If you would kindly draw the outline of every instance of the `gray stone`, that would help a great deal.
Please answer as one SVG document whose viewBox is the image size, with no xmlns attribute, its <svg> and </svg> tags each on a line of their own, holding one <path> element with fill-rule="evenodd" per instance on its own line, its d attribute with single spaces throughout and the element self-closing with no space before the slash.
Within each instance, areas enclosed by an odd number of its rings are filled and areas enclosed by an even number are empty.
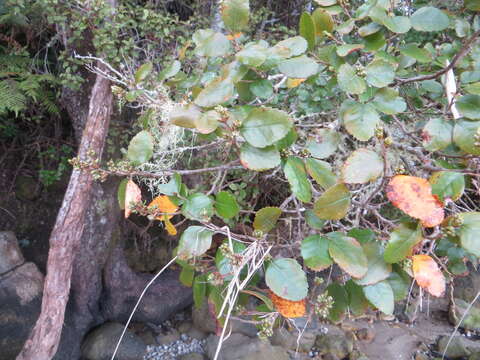
<svg viewBox="0 0 480 360">
<path fill-rule="evenodd" d="M 316 337 L 316 333 L 309 331 L 305 331 L 301 336 L 295 331 L 290 333 L 286 328 L 280 327 L 275 329 L 273 335 L 270 339 L 271 344 L 280 346 L 287 350 L 291 350 L 301 352 L 308 352 L 313 346 L 315 342 Z"/>
<path fill-rule="evenodd" d="M 0 275 L 7 272 L 20 265 L 25 261 L 21 251 L 18 244 L 17 240 L 13 232 L 9 231 L 2 231 L 0 234 Z"/>
<path fill-rule="evenodd" d="M 82 356 L 88 360 L 109 360 L 111 357 L 125 325 L 118 323 L 105 323 L 96 329 L 87 336 L 82 345 Z M 117 353 L 115 359 L 120 360 L 135 360 L 142 359 L 146 352 L 147 348 L 146 344 L 136 335 L 130 331 L 127 330 Z"/>
<path fill-rule="evenodd" d="M 208 333 L 202 331 L 194 327 L 192 327 L 187 333 L 187 335 L 191 338 L 199 340 L 202 340 L 208 337 Z"/>
<path fill-rule="evenodd" d="M 157 336 L 157 341 L 159 345 L 165 345 L 170 344 L 180 339 L 180 335 L 178 331 L 176 329 L 172 329 L 166 334 Z"/>
<path fill-rule="evenodd" d="M 40 313 L 44 277 L 38 269 L 36 265 L 32 263 L 25 263 L 19 248 L 14 234 L 10 232 L 0 232 L 0 268 L 7 271 L 0 274 L 0 360 L 9 360 L 14 359 L 21 349 Z"/>
<path fill-rule="evenodd" d="M 216 322 L 214 316 L 208 311 L 208 306 L 205 301 L 200 308 L 193 307 L 192 314 L 193 323 L 196 328 L 204 332 L 209 333 L 216 333 Z M 256 336 L 257 332 L 257 329 L 254 324 L 248 323 L 243 322 L 238 320 L 230 320 L 229 325 L 232 333 L 240 333 L 252 337 Z"/>
<path fill-rule="evenodd" d="M 345 334 L 341 333 L 331 334 L 333 333 L 327 333 L 329 334 L 320 335 L 316 337 L 315 346 L 319 349 L 319 354 L 324 355 L 327 359 L 336 360 L 341 360 L 347 358 L 353 350 L 353 344 L 352 340 L 348 338 Z"/>
<path fill-rule="evenodd" d="M 178 360 L 204 360 L 205 358 L 203 354 L 197 353 L 188 353 L 190 354 L 185 354 L 178 357 Z"/>
<path fill-rule="evenodd" d="M 480 289 L 480 270 L 475 270 L 470 265 L 469 269 L 469 273 L 467 276 L 455 277 L 453 289 L 454 289 L 454 297 L 459 298 L 469 303 L 474 299 L 477 293 L 478 289 Z"/>
<path fill-rule="evenodd" d="M 444 351 L 447 358 L 456 359 L 463 358 L 469 356 L 471 353 L 467 348 L 466 344 L 462 336 L 456 336 L 451 339 L 450 344 L 449 342 L 450 336 L 442 336 L 438 342 L 438 352 L 443 355 Z M 448 343 L 448 348 L 447 346 Z"/>
<path fill-rule="evenodd" d="M 289 356 L 286 350 L 279 346 L 273 346 L 267 341 L 262 341 L 257 338 L 253 339 L 240 333 L 232 333 L 223 343 L 218 360 L 289 360 Z M 213 359 L 218 345 L 219 337 L 211 334 L 207 339 L 206 350 L 209 359 Z"/>
<path fill-rule="evenodd" d="M 450 304 L 449 311 L 449 320 L 452 325 L 456 326 L 461 318 L 463 317 L 464 313 L 468 310 L 460 326 L 468 330 L 479 331 L 480 329 L 480 307 L 475 304 L 470 307 L 470 304 L 463 300 L 459 298 L 455 298 L 453 303 Z"/>
</svg>

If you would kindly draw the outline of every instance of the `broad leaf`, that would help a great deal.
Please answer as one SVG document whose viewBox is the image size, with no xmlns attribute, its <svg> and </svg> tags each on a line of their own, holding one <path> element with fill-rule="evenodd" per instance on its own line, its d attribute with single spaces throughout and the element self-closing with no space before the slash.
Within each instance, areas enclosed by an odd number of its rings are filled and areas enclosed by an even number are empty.
<svg viewBox="0 0 480 360">
<path fill-rule="evenodd" d="M 342 104 L 340 111 L 340 115 L 347 131 L 357 139 L 361 141 L 367 141 L 373 136 L 376 127 L 380 121 L 380 118 L 372 104 L 363 104 L 348 100 Z"/>
<path fill-rule="evenodd" d="M 129 180 L 130 179 L 124 178 L 119 184 L 117 194 L 117 198 L 119 206 L 120 209 L 123 210 L 125 209 L 125 205 L 126 187 Z"/>
<path fill-rule="evenodd" d="M 212 107 L 223 103 L 228 101 L 233 96 L 234 90 L 234 86 L 233 82 L 227 79 L 217 78 L 209 83 L 204 89 L 202 89 L 195 99 L 194 101 L 196 105 L 203 107 Z"/>
<path fill-rule="evenodd" d="M 480 257 L 480 243 L 479 239 L 480 229 L 480 212 L 468 212 L 464 213 L 460 213 L 459 215 L 462 219 L 463 223 L 458 231 L 458 234 L 460 239 L 460 243 L 463 249 L 477 257 Z"/>
<path fill-rule="evenodd" d="M 435 7 L 427 6 L 428 7 L 423 7 L 417 10 L 410 18 L 413 28 L 418 31 L 441 31 L 445 29 L 449 26 L 449 19 L 447 15 L 443 12 Z"/>
<path fill-rule="evenodd" d="M 265 107 L 261 107 L 252 110 L 242 124 L 240 131 L 242 135 L 249 144 L 255 147 L 263 148 L 272 144 L 286 136 L 292 127 L 293 123 L 289 116 L 284 112 L 276 109 Z"/>
<path fill-rule="evenodd" d="M 337 283 L 331 283 L 326 289 L 326 293 L 333 298 L 333 305 L 329 312 L 329 316 L 328 317 L 332 322 L 336 323 L 340 321 L 344 318 L 349 304 L 348 295 L 345 287 Z"/>
<path fill-rule="evenodd" d="M 150 62 L 144 64 L 139 67 L 135 74 L 135 83 L 137 83 L 137 84 L 145 80 L 149 74 L 150 74 L 153 69 L 153 64 Z"/>
<path fill-rule="evenodd" d="M 196 309 L 200 309 L 202 307 L 204 300 L 206 296 L 207 284 L 207 275 L 205 274 L 200 274 L 202 275 L 197 275 L 194 280 L 192 288 L 193 288 L 193 295 L 194 305 Z"/>
<path fill-rule="evenodd" d="M 394 308 L 394 294 L 391 286 L 388 281 L 383 281 L 373 285 L 364 286 L 363 291 L 365 296 L 371 304 L 387 315 L 392 315 Z"/>
<path fill-rule="evenodd" d="M 310 152 L 312 156 L 321 159 L 327 158 L 336 152 L 340 141 L 340 136 L 338 132 L 334 130 L 328 129 L 319 129 L 315 138 L 315 140 L 311 139 L 307 141 L 306 147 Z"/>
<path fill-rule="evenodd" d="M 203 255 L 210 247 L 212 241 L 213 231 L 201 226 L 190 226 L 181 235 L 179 244 L 178 249 L 178 256 L 183 259 L 187 259 Z"/>
<path fill-rule="evenodd" d="M 446 285 L 444 276 L 437 264 L 432 257 L 422 254 L 420 255 L 414 255 L 412 258 L 412 269 L 414 277 L 419 286 L 423 288 L 433 295 L 433 296 L 440 297 L 444 294 Z"/>
<path fill-rule="evenodd" d="M 224 0 L 221 4 L 221 13 L 223 22 L 228 30 L 234 33 L 246 30 L 248 28 L 249 16 L 250 12 L 249 5 L 249 0 Z"/>
<path fill-rule="evenodd" d="M 365 69 L 366 73 L 366 81 L 372 86 L 380 88 L 386 87 L 388 85 L 393 82 L 395 75 L 395 71 L 392 65 L 384 60 L 379 59 L 371 62 Z"/>
<path fill-rule="evenodd" d="M 458 200 L 463 194 L 465 187 L 465 177 L 462 173 L 445 171 L 443 171 L 434 173 L 430 178 L 429 181 L 432 187 L 432 194 L 437 195 L 441 201 L 443 201 L 448 198 L 454 201 Z"/>
<path fill-rule="evenodd" d="M 367 258 L 361 246 L 356 239 L 347 236 L 339 232 L 334 232 L 326 234 L 330 241 L 329 244 L 329 251 L 330 255 L 333 259 L 340 267 L 343 270 L 351 276 L 358 279 L 363 277 L 367 273 L 368 267 Z"/>
<path fill-rule="evenodd" d="M 205 194 L 199 193 L 195 193 L 188 196 L 185 201 L 182 207 L 182 214 L 187 218 L 192 220 L 207 221 L 210 219 L 214 212 L 213 204 L 213 200 Z"/>
<path fill-rule="evenodd" d="M 181 191 L 182 182 L 181 180 L 181 176 L 178 174 L 174 174 L 171 178 L 168 183 L 159 185 L 158 190 L 161 193 L 170 196 L 178 195 Z"/>
<path fill-rule="evenodd" d="M 411 43 L 405 45 L 400 47 L 400 53 L 406 56 L 408 56 L 415 59 L 416 60 L 421 63 L 425 63 L 433 61 L 430 54 L 426 49 L 420 48 L 415 44 Z"/>
<path fill-rule="evenodd" d="M 259 67 L 264 63 L 267 58 L 268 54 L 268 50 L 264 46 L 257 44 L 248 44 L 244 49 L 237 53 L 236 58 L 239 62 L 245 65 L 253 67 Z"/>
<path fill-rule="evenodd" d="M 224 191 L 220 191 L 220 192 L 216 194 L 215 209 L 218 215 L 224 218 L 229 219 L 234 217 L 240 212 L 240 208 L 234 196 L 228 192 Z"/>
<path fill-rule="evenodd" d="M 267 99 L 271 97 L 273 93 L 273 86 L 271 81 L 266 79 L 259 79 L 261 80 L 257 80 L 250 84 L 250 91 L 257 97 L 261 99 Z"/>
<path fill-rule="evenodd" d="M 263 233 L 267 233 L 274 228 L 282 212 L 280 208 L 276 207 L 266 207 L 257 211 L 253 224 L 254 229 L 262 231 Z"/>
<path fill-rule="evenodd" d="M 460 120 L 456 122 L 453 131 L 453 141 L 460 149 L 469 154 L 480 155 L 480 146 L 476 146 L 475 144 L 477 141 L 475 139 L 475 135 L 480 133 L 480 121 L 474 121 Z"/>
<path fill-rule="evenodd" d="M 434 118 L 429 120 L 422 131 L 423 145 L 427 150 L 432 151 L 442 150 L 451 144 L 452 140 L 453 128 L 451 121 L 443 118 Z"/>
<path fill-rule="evenodd" d="M 395 33 L 401 33 L 399 34 L 407 33 L 411 28 L 411 23 L 409 18 L 404 16 L 386 16 L 381 23 L 391 31 Z"/>
<path fill-rule="evenodd" d="M 281 161 L 279 152 L 274 146 L 270 146 L 263 148 L 257 148 L 252 146 L 245 142 L 240 149 L 240 160 L 243 166 L 249 169 L 258 171 L 262 171 L 273 168 L 279 165 Z"/>
<path fill-rule="evenodd" d="M 221 116 L 218 112 L 214 110 L 211 110 L 204 113 L 199 117 L 197 118 L 195 123 L 196 127 L 197 130 L 202 134 L 207 134 L 211 133 L 216 130 L 219 124 L 220 119 L 221 121 Z"/>
<path fill-rule="evenodd" d="M 153 149 L 154 145 L 153 142 L 153 138 L 148 131 L 142 131 L 135 135 L 132 139 L 128 147 L 127 156 L 128 160 L 132 162 L 135 165 L 140 165 L 149 161 L 153 154 Z"/>
<path fill-rule="evenodd" d="M 460 113 L 465 117 L 474 120 L 480 119 L 480 95 L 465 95 L 458 98 L 455 102 L 457 108 Z"/>
<path fill-rule="evenodd" d="M 307 172 L 323 189 L 327 189 L 332 186 L 336 184 L 337 178 L 331 169 L 331 165 L 328 162 L 310 158 L 305 159 L 305 164 Z"/>
<path fill-rule="evenodd" d="M 375 180 L 383 174 L 384 168 L 383 158 L 376 152 L 369 149 L 361 148 L 352 153 L 345 162 L 342 168 L 342 179 L 345 183 L 356 184 L 363 184 Z"/>
<path fill-rule="evenodd" d="M 391 115 L 403 112 L 406 110 L 406 104 L 403 98 L 398 95 L 398 91 L 390 88 L 383 88 L 378 91 L 375 95 L 373 102 L 373 104 L 377 110 L 382 112 L 388 115 Z"/>
<path fill-rule="evenodd" d="M 293 36 L 295 37 L 288 38 L 277 43 L 274 48 L 281 49 L 285 49 L 285 48 L 289 50 L 288 56 L 284 57 L 298 56 L 304 53 L 307 49 L 308 45 L 307 40 L 301 36 Z"/>
<path fill-rule="evenodd" d="M 225 277 L 226 280 L 230 280 L 232 277 L 234 269 L 231 262 L 230 258 L 225 256 L 219 247 L 216 253 L 215 260 L 215 264 L 220 274 Z M 246 249 L 246 245 L 240 242 L 233 240 L 232 243 L 233 253 L 236 254 L 242 253 Z M 228 240 L 224 240 L 223 244 L 228 244 Z"/>
<path fill-rule="evenodd" d="M 194 33 L 192 38 L 196 46 L 195 52 L 197 56 L 202 56 L 213 57 L 226 55 L 231 49 L 231 45 L 230 42 L 225 35 L 215 32 L 211 29 L 200 29 Z"/>
<path fill-rule="evenodd" d="M 391 265 L 386 263 L 384 259 L 384 251 L 382 246 L 377 242 L 370 242 L 363 245 L 362 247 L 367 258 L 368 268 L 367 273 L 361 278 L 354 281 L 360 285 L 371 285 L 379 282 L 384 280 L 388 278 L 392 270 Z"/>
<path fill-rule="evenodd" d="M 305 220 L 309 227 L 313 229 L 321 230 L 327 221 L 321 219 L 315 214 L 313 210 L 309 209 L 308 208 L 305 212 Z"/>
<path fill-rule="evenodd" d="M 310 202 L 312 197 L 311 186 L 306 174 L 305 167 L 303 162 L 300 158 L 291 156 L 287 158 L 284 167 L 284 173 L 290 185 L 291 190 L 294 195 L 300 200 L 304 202 Z"/>
<path fill-rule="evenodd" d="M 188 128 L 195 128 L 197 120 L 201 115 L 201 109 L 194 104 L 190 104 L 186 106 L 178 106 L 173 109 L 169 115 L 170 122 L 178 126 Z"/>
<path fill-rule="evenodd" d="M 423 240 L 421 229 L 421 227 L 416 224 L 408 223 L 402 223 L 400 226 L 391 232 L 389 240 L 384 253 L 384 258 L 387 263 L 397 263 L 412 255 L 413 248 Z"/>
<path fill-rule="evenodd" d="M 187 267 L 183 267 L 181 271 L 179 276 L 179 280 L 183 285 L 188 287 L 192 287 L 194 279 L 195 273 L 195 269 L 189 266 L 185 266 Z"/>
<path fill-rule="evenodd" d="M 308 49 L 311 50 L 314 48 L 315 44 L 315 24 L 311 15 L 306 12 L 303 12 L 300 18 L 299 29 L 299 31 L 300 35 L 307 41 L 308 45 Z"/>
<path fill-rule="evenodd" d="M 337 47 L 336 51 L 337 53 L 340 57 L 344 57 L 356 51 L 364 48 L 364 44 L 344 44 L 346 45 L 341 45 Z"/>
<path fill-rule="evenodd" d="M 360 316 L 365 314 L 368 309 L 370 305 L 368 301 L 365 297 L 363 291 L 363 287 L 357 284 L 351 279 L 345 283 L 345 289 L 347 293 L 348 297 L 348 305 L 349 309 L 354 316 Z"/>
<path fill-rule="evenodd" d="M 313 21 L 315 24 L 315 31 L 317 36 L 322 36 L 324 31 L 329 32 L 327 33 L 332 33 L 334 28 L 334 22 L 330 14 L 329 14 L 320 8 L 317 8 L 312 14 Z"/>
<path fill-rule="evenodd" d="M 306 312 L 306 298 L 298 301 L 293 301 L 285 299 L 276 295 L 272 292 L 270 292 L 270 297 L 273 304 L 276 310 L 283 316 L 287 318 L 296 318 L 303 317 Z"/>
<path fill-rule="evenodd" d="M 267 285 L 276 295 L 288 300 L 297 301 L 304 299 L 308 293 L 308 285 L 306 275 L 296 260 L 289 258 L 277 258 L 271 262 L 266 271 L 265 276 L 265 280 Z"/>
<path fill-rule="evenodd" d="M 141 202 L 142 198 L 141 194 L 141 190 L 132 180 L 128 180 L 125 190 L 125 199 L 124 210 L 125 208 L 124 214 L 125 218 L 129 217 L 132 211 L 130 207 L 133 203 L 134 204 Z"/>
<path fill-rule="evenodd" d="M 355 69 L 350 65 L 346 63 L 340 66 L 338 70 L 337 76 L 337 80 L 339 85 L 342 90 L 350 94 L 359 94 L 363 93 L 366 89 L 366 85 L 365 80 L 357 75 Z"/>
<path fill-rule="evenodd" d="M 407 273 L 403 270 L 397 265 L 393 265 L 393 270 L 387 280 L 392 288 L 394 295 L 394 301 L 400 301 L 406 298 L 408 294 L 410 287 L 410 278 Z"/>
<path fill-rule="evenodd" d="M 329 254 L 329 239 L 325 237 L 318 235 L 312 235 L 307 237 L 302 241 L 301 246 L 301 256 L 303 257 L 305 265 L 311 269 L 315 271 L 321 271 L 327 268 L 334 263 L 333 262 Z"/>
<path fill-rule="evenodd" d="M 350 193 L 348 189 L 345 184 L 338 184 L 331 187 L 323 193 L 319 199 L 315 202 L 314 207 L 314 211 L 317 216 L 321 219 L 328 220 L 338 220 L 342 218 L 347 214 L 350 204 Z"/>
<path fill-rule="evenodd" d="M 279 63 L 278 66 L 279 71 L 288 77 L 293 78 L 307 78 L 317 73 L 319 69 L 319 65 L 311 58 L 304 55 L 285 60 Z"/>
</svg>

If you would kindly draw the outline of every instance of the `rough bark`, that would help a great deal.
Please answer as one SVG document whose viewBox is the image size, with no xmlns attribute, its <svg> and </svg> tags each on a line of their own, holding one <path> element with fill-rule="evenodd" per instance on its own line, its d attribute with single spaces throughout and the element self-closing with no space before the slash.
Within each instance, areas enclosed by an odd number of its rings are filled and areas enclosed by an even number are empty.
<svg viewBox="0 0 480 360">
<path fill-rule="evenodd" d="M 78 169 L 74 169 L 60 210 L 50 237 L 50 247 L 47 265 L 47 274 L 45 279 L 41 313 L 21 353 L 17 356 L 17 360 L 45 360 L 52 359 L 57 350 L 63 326 L 66 305 L 69 295 L 74 257 L 79 246 L 84 226 L 84 220 L 90 201 L 90 197 L 93 180 L 90 172 Z M 94 151 L 97 156 L 101 156 L 103 149 L 113 105 L 109 81 L 97 75 L 91 94 L 89 106 L 89 111 L 78 154 L 81 159 L 87 159 L 89 151 Z"/>
</svg>

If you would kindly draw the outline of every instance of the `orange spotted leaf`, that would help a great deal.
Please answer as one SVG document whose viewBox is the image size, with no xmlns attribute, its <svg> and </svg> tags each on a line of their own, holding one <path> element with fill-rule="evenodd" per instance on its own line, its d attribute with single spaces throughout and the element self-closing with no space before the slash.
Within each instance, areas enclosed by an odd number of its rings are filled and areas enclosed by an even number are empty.
<svg viewBox="0 0 480 360">
<path fill-rule="evenodd" d="M 241 32 L 236 32 L 238 33 L 233 33 L 226 36 L 228 40 L 232 41 L 233 40 L 237 39 L 241 37 L 243 33 Z"/>
<path fill-rule="evenodd" d="M 147 206 L 150 208 L 155 206 L 156 207 L 156 211 L 168 214 L 172 214 L 176 212 L 178 210 L 178 206 L 173 203 L 168 196 L 164 195 L 160 195 L 153 199 L 149 205 Z M 156 217 L 156 220 L 159 220 L 164 221 L 164 216 L 166 215 L 161 215 Z M 172 219 L 173 215 L 168 215 L 168 219 Z"/>
<path fill-rule="evenodd" d="M 276 295 L 270 290 L 269 295 L 272 302 L 277 311 L 282 315 L 287 318 L 295 318 L 304 316 L 306 312 L 306 300 L 304 299 L 297 301 L 291 301 L 283 298 Z"/>
<path fill-rule="evenodd" d="M 397 175 L 392 178 L 386 189 L 388 199 L 392 202 L 392 204 L 414 218 L 420 219 L 423 226 L 428 227 L 433 227 L 438 225 L 444 220 L 444 214 L 443 205 L 436 196 L 432 195 L 432 191 L 430 183 L 425 179 L 411 176 L 401 175 Z"/>
<path fill-rule="evenodd" d="M 141 189 L 131 180 L 129 180 L 126 185 L 125 196 L 125 218 L 129 217 L 131 213 L 131 211 L 130 207 L 132 203 L 134 204 L 139 202 L 142 200 L 141 193 Z"/>
<path fill-rule="evenodd" d="M 445 278 L 434 259 L 427 255 L 415 255 L 411 258 L 413 259 L 412 268 L 414 277 L 419 286 L 423 288 L 427 291 L 434 296 L 441 297 L 445 291 Z"/>
</svg>

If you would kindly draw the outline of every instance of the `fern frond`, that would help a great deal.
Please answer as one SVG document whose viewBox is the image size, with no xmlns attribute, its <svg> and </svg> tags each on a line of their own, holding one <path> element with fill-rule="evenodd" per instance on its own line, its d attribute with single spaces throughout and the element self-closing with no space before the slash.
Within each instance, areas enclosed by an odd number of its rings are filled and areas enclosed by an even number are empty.
<svg viewBox="0 0 480 360">
<path fill-rule="evenodd" d="M 0 82 L 0 114 L 6 113 L 9 111 L 13 111 L 16 115 L 26 107 L 27 99 L 24 95 L 18 88 L 15 81 L 4 80 Z"/>
</svg>

